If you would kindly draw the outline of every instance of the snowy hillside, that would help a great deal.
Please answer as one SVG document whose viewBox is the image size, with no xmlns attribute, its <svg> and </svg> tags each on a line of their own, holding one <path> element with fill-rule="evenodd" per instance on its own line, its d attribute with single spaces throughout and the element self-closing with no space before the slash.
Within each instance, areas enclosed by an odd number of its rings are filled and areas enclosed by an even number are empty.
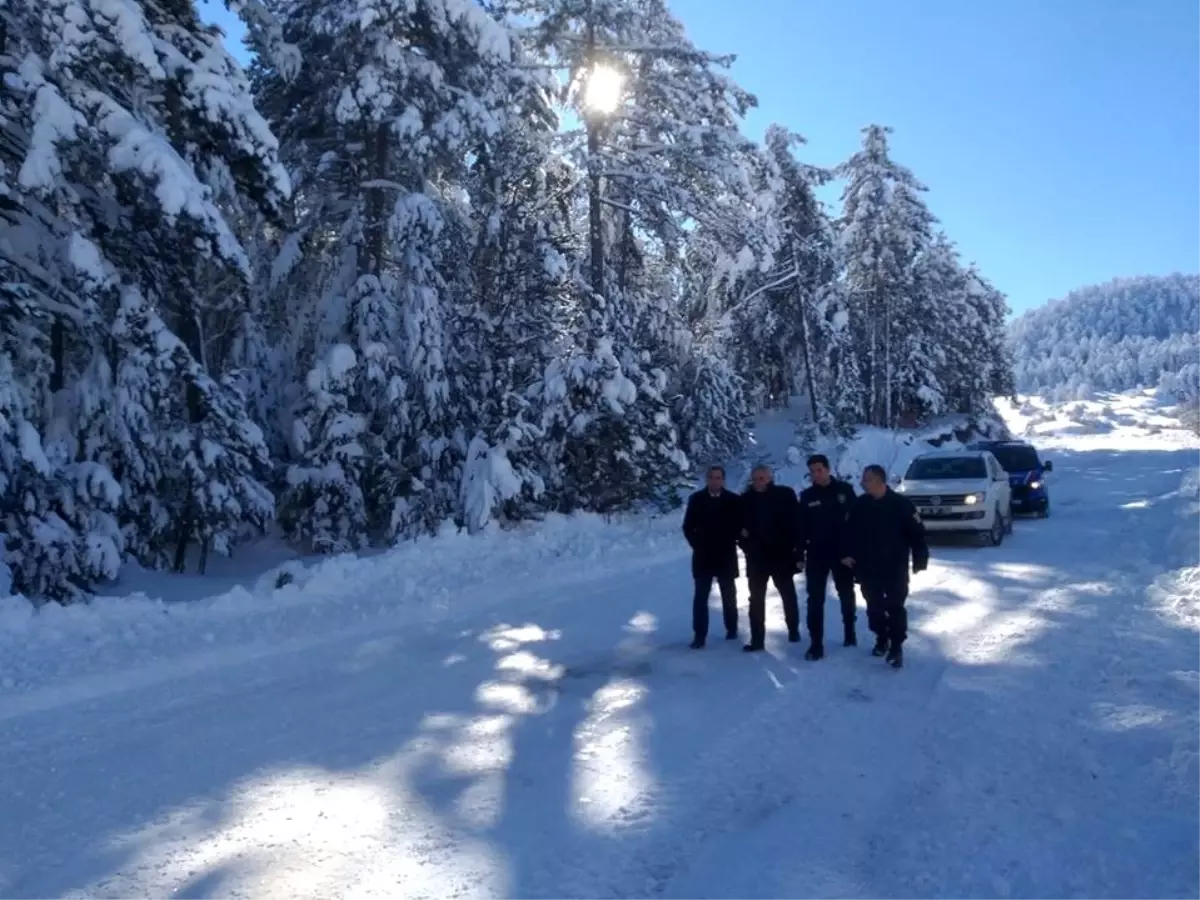
<svg viewBox="0 0 1200 900">
<path fill-rule="evenodd" d="M 888 897 L 1197 896 L 1200 721 L 1197 440 L 1143 398 L 1125 397 L 1075 407 L 1034 402 L 1001 410 L 1011 431 L 1034 434 L 1053 462 L 1054 518 L 1022 522 L 999 549 L 934 545 L 932 568 L 914 579 L 908 666 L 897 674 L 861 649 L 834 648 L 819 664 L 785 641 L 777 598 L 768 597 L 768 652 L 750 658 L 720 641 L 699 654 L 688 650 L 690 581 L 678 514 L 651 519 L 574 516 L 516 530 L 411 543 L 369 558 L 340 557 L 272 573 L 188 604 L 127 598 L 62 608 L 10 602 L 0 616 L 0 797 L 0 894 L 11 897 Z M 797 478 L 795 424 L 779 415 L 756 428 L 760 452 Z M 842 449 L 845 467 L 885 451 L 880 433 L 865 431 Z"/>
<path fill-rule="evenodd" d="M 1057 399 L 1086 399 L 1094 392 L 1116 392 L 1142 388 L 1160 388 L 1165 394 L 1195 399 L 1200 393 L 1200 275 L 1172 275 L 1118 279 L 1073 291 L 1064 298 L 1018 316 L 1009 329 L 1017 388 L 1022 393 L 1042 394 Z"/>
<path fill-rule="evenodd" d="M 1117 434 L 1124 445 L 1135 443 L 1148 449 L 1190 445 L 1195 439 L 1188 416 L 1190 404 L 1173 402 L 1154 389 L 1116 393 L 1098 393 L 1088 400 L 1049 401 L 1039 397 L 1027 397 L 1016 401 L 998 400 L 997 406 L 1013 436 L 1054 447 L 1065 440 L 1077 443 L 1089 441 L 1103 445 Z"/>
</svg>

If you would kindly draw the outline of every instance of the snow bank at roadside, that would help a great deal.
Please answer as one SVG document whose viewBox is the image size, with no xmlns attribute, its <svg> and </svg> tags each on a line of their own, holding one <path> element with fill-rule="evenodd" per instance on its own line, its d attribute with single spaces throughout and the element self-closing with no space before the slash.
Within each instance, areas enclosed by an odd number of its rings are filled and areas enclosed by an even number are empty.
<svg viewBox="0 0 1200 900">
<path fill-rule="evenodd" d="M 1180 489 L 1172 500 L 1176 507 L 1177 522 L 1170 532 L 1163 550 L 1171 564 L 1185 563 L 1157 578 L 1150 590 L 1150 599 L 1159 615 L 1176 625 L 1200 633 L 1200 568 L 1197 564 L 1198 550 L 1197 546 L 1200 529 L 1200 468 L 1194 468 L 1185 473 L 1181 481 Z"/>
<path fill-rule="evenodd" d="M 36 610 L 22 597 L 0 598 L 0 697 L 31 690 L 53 682 L 176 659 L 195 653 L 230 653 L 249 645 L 325 639 L 340 630 L 400 624 L 428 627 L 480 611 L 536 583 L 541 588 L 559 581 L 564 585 L 643 567 L 666 556 L 683 556 L 686 549 L 679 534 L 678 516 L 608 520 L 596 515 L 557 516 L 511 530 L 472 536 L 450 532 L 432 540 L 409 543 L 373 556 L 342 555 L 305 564 L 293 560 L 268 571 L 248 586 L 235 586 L 190 602 L 171 602 L 173 576 L 163 574 L 155 580 L 160 589 L 122 597 L 98 596 L 90 603 L 66 607 L 50 603 Z"/>
</svg>

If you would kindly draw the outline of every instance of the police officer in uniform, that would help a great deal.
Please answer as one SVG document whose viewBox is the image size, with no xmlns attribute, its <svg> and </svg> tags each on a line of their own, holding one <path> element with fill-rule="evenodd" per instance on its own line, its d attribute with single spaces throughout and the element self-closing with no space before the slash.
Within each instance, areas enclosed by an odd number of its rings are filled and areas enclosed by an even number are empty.
<svg viewBox="0 0 1200 900">
<path fill-rule="evenodd" d="M 856 646 L 856 602 L 853 571 L 841 562 L 847 520 L 856 495 L 850 483 L 833 478 L 827 457 L 817 453 L 807 460 L 811 483 L 799 496 L 800 530 L 800 545 L 803 549 L 807 592 L 807 625 L 812 643 L 804 657 L 809 660 L 820 660 L 824 655 L 824 613 L 828 578 L 832 577 L 839 601 L 844 632 L 843 647 Z"/>
</svg>

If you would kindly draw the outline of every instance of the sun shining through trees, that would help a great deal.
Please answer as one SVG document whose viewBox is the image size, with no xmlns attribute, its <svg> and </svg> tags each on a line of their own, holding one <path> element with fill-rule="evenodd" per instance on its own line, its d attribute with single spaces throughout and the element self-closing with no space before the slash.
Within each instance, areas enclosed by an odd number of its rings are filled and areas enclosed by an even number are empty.
<svg viewBox="0 0 1200 900">
<path fill-rule="evenodd" d="M 555 512 L 672 509 L 697 463 L 740 455 L 751 414 L 801 396 L 814 428 L 831 429 L 980 411 L 1010 389 L 1004 299 L 942 234 L 916 175 L 891 157 L 888 128 L 868 126 L 861 149 L 834 173 L 803 162 L 800 137 L 782 125 L 750 135 L 745 117 L 759 102 L 731 74 L 734 56 L 696 46 L 662 0 L 618 4 L 544 0 L 491 4 L 422 0 L 377 17 L 360 0 L 241 0 L 255 62 L 242 69 L 187 2 L 131 24 L 120 40 L 92 41 L 107 26 L 81 27 L 79 68 L 44 11 L 57 2 L 15 5 L 7 40 L 40 77 L 0 93 L 9 141 L 0 161 L 18 177 L 0 231 L 12 303 L 0 315 L 0 410 L 0 482 L 8 543 L 0 591 L 69 602 L 115 579 L 127 560 L 148 568 L 195 569 L 274 528 L 300 553 L 336 554 L 438 534 L 448 522 L 470 533 Z M 144 65 L 138 48 L 152 45 L 180 64 L 165 92 L 159 67 Z M 836 174 L 846 185 L 840 209 L 826 210 L 813 193 Z M 120 207 L 137 229 L 98 221 L 95 210 Z M 181 122 L 176 107 L 211 111 Z M 77 184 L 95 185 L 96 197 L 83 201 Z"/>
<path fill-rule="evenodd" d="M 617 110 L 622 100 L 624 81 L 623 75 L 615 68 L 602 64 L 596 64 L 587 78 L 584 90 L 584 107 L 587 112 L 603 115 L 610 115 Z"/>
</svg>

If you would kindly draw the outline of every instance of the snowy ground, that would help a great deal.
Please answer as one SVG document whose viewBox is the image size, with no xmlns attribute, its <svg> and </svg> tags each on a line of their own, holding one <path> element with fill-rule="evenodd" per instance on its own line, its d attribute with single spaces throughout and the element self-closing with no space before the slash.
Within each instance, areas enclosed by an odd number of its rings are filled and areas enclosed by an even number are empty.
<svg viewBox="0 0 1200 900">
<path fill-rule="evenodd" d="M 514 535 L 442 540 L 365 560 L 332 560 L 278 592 L 267 580 L 186 605 L 127 599 L 33 618 L 14 601 L 0 615 L 0 897 L 361 897 L 1198 896 L 1200 611 L 1197 600 L 1197 450 L 1186 436 L 1112 400 L 1113 429 L 1072 435 L 1072 414 L 1051 410 L 1059 429 L 1037 425 L 1055 463 L 1053 518 L 1022 522 L 1002 548 L 934 547 L 935 563 L 915 584 L 908 666 L 897 674 L 859 650 L 835 648 L 817 665 L 781 639 L 780 611 L 773 604 L 768 653 L 748 658 L 721 640 L 702 653 L 687 652 L 689 579 L 676 519 L 608 524 L 581 518 Z M 1009 411 L 1018 432 L 1046 411 Z"/>
</svg>

